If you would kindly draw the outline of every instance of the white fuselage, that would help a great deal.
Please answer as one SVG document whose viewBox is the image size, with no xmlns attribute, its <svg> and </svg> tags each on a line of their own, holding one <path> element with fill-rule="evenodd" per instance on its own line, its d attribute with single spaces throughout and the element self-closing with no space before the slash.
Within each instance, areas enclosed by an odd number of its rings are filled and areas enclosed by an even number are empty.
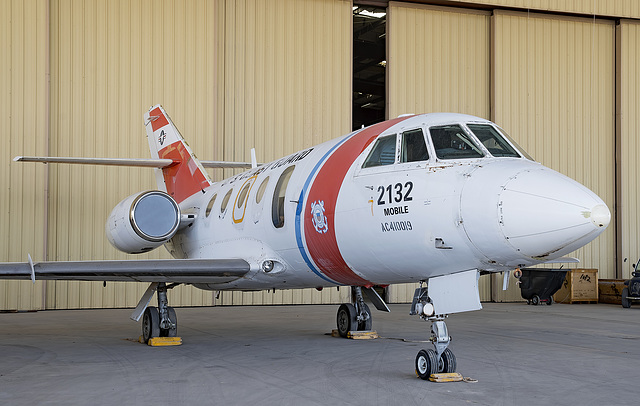
<svg viewBox="0 0 640 406">
<path fill-rule="evenodd" d="M 611 215 L 601 199 L 582 185 L 523 156 L 494 156 L 479 137 L 474 140 L 484 156 L 442 159 L 430 134 L 435 126 L 458 124 L 470 134 L 468 123 L 494 125 L 487 120 L 456 114 L 428 114 L 387 121 L 261 166 L 217 183 L 183 201 L 180 205 L 183 213 L 195 213 L 196 219 L 191 226 L 180 231 L 166 246 L 176 258 L 241 258 L 250 263 L 251 271 L 245 277 L 232 282 L 195 285 L 204 289 L 257 289 L 315 287 L 345 285 L 369 286 L 422 281 L 432 277 L 474 269 L 495 272 L 533 265 L 561 257 L 591 241 L 605 229 Z M 420 129 L 425 136 L 428 155 L 425 159 L 403 162 L 404 135 Z M 397 135 L 391 163 L 371 165 L 365 163 L 377 141 L 388 135 Z M 279 181 L 287 169 L 290 176 L 286 185 Z"/>
</svg>

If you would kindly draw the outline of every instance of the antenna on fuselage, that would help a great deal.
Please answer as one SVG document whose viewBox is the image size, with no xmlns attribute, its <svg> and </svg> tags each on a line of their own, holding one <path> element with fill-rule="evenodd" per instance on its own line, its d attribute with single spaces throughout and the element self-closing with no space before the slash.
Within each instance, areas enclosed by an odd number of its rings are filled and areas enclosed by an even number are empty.
<svg viewBox="0 0 640 406">
<path fill-rule="evenodd" d="M 251 167 L 252 169 L 257 168 L 257 160 L 255 151 L 255 147 L 250 150 L 251 158 Z"/>
</svg>

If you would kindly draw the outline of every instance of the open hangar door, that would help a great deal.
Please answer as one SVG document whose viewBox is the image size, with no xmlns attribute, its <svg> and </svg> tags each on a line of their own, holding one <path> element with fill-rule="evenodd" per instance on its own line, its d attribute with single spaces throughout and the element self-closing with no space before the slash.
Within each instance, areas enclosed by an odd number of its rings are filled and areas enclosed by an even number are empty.
<svg viewBox="0 0 640 406">
<path fill-rule="evenodd" d="M 495 11 L 493 18 L 493 82 L 492 119 L 503 127 L 523 148 L 539 162 L 582 183 L 601 197 L 612 211 L 615 205 L 615 70 L 615 26 L 613 21 L 538 14 Z M 615 278 L 615 226 L 613 222 L 603 235 L 571 255 L 580 259 L 580 264 L 564 264 L 564 268 L 597 268 L 600 278 Z M 521 298 L 517 287 L 513 283 L 509 292 L 502 293 L 494 289 L 494 300 L 513 300 Z M 501 287 L 501 278 L 494 276 L 494 287 Z M 563 264 L 554 264 L 547 267 L 557 268 Z"/>
<path fill-rule="evenodd" d="M 495 11 L 488 12 L 390 2 L 388 21 L 388 117 L 394 117 L 400 114 L 445 111 L 461 112 L 491 119 L 500 125 L 539 162 L 581 182 L 601 196 L 611 209 L 615 206 L 615 63 L 615 26 L 613 21 L 542 14 Z M 575 253 L 582 262 L 571 266 L 599 269 L 601 278 L 615 278 L 615 227 L 613 223 L 606 232 L 595 241 Z M 502 292 L 502 275 L 493 275 L 493 279 L 481 278 L 481 299 L 502 301 L 522 300 L 517 286 L 512 280 L 508 291 Z M 409 302 L 416 284 L 391 286 L 389 294 L 390 301 Z"/>
</svg>

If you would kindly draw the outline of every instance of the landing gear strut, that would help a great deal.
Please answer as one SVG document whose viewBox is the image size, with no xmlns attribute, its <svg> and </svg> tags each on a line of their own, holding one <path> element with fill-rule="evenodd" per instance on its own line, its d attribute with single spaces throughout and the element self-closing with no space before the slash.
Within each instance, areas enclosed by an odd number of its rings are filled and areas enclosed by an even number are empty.
<svg viewBox="0 0 640 406">
<path fill-rule="evenodd" d="M 446 326 L 445 319 L 448 315 L 436 315 L 433 304 L 428 296 L 428 288 L 424 287 L 419 287 L 415 292 L 410 314 L 413 315 L 418 314 L 422 320 L 431 321 L 431 333 L 430 340 L 433 344 L 435 349 L 422 350 L 418 352 L 415 362 L 415 370 L 418 377 L 425 380 L 429 379 L 430 375 L 436 373 L 448 373 L 455 372 L 457 364 L 455 356 L 448 346 L 451 340 Z"/>
<path fill-rule="evenodd" d="M 346 338 L 349 331 L 367 331 L 372 329 L 372 319 L 371 312 L 368 306 L 364 301 L 362 294 L 362 289 L 358 286 L 354 286 L 352 289 L 352 296 L 356 298 L 354 304 L 349 303 L 343 304 L 339 307 L 337 315 L 337 328 L 340 336 Z"/>
<path fill-rule="evenodd" d="M 163 282 L 157 284 L 156 291 L 157 289 L 158 307 L 148 306 L 144 312 L 142 324 L 142 334 L 144 342 L 148 343 L 149 339 L 156 337 L 177 337 L 177 317 L 174 308 L 168 306 L 167 294 L 167 290 L 177 286 L 177 284 L 172 284 L 168 286 Z"/>
</svg>

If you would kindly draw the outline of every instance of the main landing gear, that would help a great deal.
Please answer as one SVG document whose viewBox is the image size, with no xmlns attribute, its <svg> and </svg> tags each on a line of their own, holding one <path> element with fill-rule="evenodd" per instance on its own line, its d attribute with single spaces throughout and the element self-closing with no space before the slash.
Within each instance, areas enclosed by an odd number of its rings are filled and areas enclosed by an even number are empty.
<svg viewBox="0 0 640 406">
<path fill-rule="evenodd" d="M 347 303 L 340 305 L 337 314 L 337 326 L 338 332 L 341 337 L 346 338 L 350 330 L 351 331 L 367 331 L 372 329 L 372 319 L 371 312 L 368 306 L 364 301 L 361 287 L 352 287 L 352 296 L 355 297 L 355 304 Z"/>
<path fill-rule="evenodd" d="M 177 317 L 174 308 L 168 306 L 167 294 L 167 290 L 171 289 L 180 284 L 173 284 L 167 285 L 163 282 L 154 282 L 149 287 L 138 304 L 131 317 L 134 320 L 138 321 L 142 315 L 142 337 L 145 343 L 148 343 L 151 338 L 160 337 L 177 337 Z M 156 290 L 157 291 L 158 307 L 151 306 L 147 306 Z"/>
<path fill-rule="evenodd" d="M 419 287 L 415 292 L 411 309 L 410 315 L 418 314 L 422 320 L 431 321 L 431 333 L 430 340 L 436 349 L 423 349 L 418 352 L 415 361 L 415 370 L 418 377 L 425 380 L 429 379 L 430 375 L 436 373 L 450 373 L 455 372 L 457 364 L 455 356 L 448 346 L 451 340 L 444 320 L 448 315 L 436 315 L 433 304 L 428 296 L 427 288 Z"/>
</svg>

